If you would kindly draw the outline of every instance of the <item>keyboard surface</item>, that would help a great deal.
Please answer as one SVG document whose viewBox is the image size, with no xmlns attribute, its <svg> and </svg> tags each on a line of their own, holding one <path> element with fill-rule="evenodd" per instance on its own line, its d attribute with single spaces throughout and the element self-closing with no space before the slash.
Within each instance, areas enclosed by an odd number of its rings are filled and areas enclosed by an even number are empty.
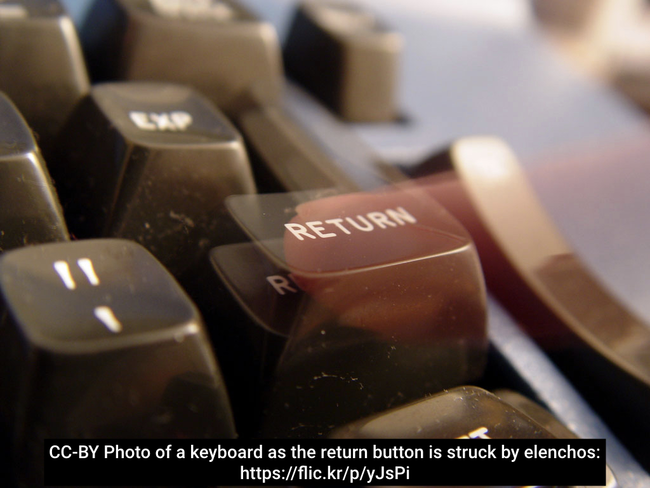
<svg viewBox="0 0 650 488">
<path fill-rule="evenodd" d="M 362 2 L 404 38 L 404 50 L 401 59 L 397 97 L 398 116 L 394 121 L 375 123 L 345 122 L 298 85 L 288 80 L 279 105 L 288 110 L 312 141 L 340 167 L 330 175 L 336 183 L 339 169 L 349 187 L 346 192 L 374 189 L 387 179 L 378 175 L 376 154 L 391 168 L 410 169 L 459 138 L 471 136 L 495 136 L 507 142 L 515 153 L 543 207 L 575 252 L 609 291 L 646 324 L 650 324 L 650 165 L 650 122 L 645 112 L 603 80 L 586 73 L 553 42 L 528 3 L 503 0 L 489 7 L 477 0 L 456 1 L 378 0 Z M 599 416 L 598 399 L 586 400 L 509 313 L 488 291 L 487 298 L 487 373 L 471 382 L 490 390 L 508 387 L 535 399 L 580 437 L 607 438 L 607 460 L 620 487 L 650 486 L 650 454 L 647 441 L 631 439 L 629 430 L 619 435 L 617 421 Z M 274 25 L 281 42 L 286 40 L 297 2 L 292 0 L 246 0 L 247 6 Z M 64 2 L 80 31 L 87 29 L 93 1 L 68 0 Z M 204 310 L 194 292 L 202 285 L 181 272 L 174 273 L 198 304 L 208 327 L 214 312 Z M 279 274 L 292 267 L 290 252 L 285 247 L 272 262 Z M 234 405 L 235 422 L 242 415 L 257 415 L 256 409 L 239 411 Z M 261 198 L 252 206 L 269 212 L 273 207 Z M 217 244 L 246 241 L 238 234 Z M 238 221 L 248 232 L 254 223 L 264 227 L 264 217 L 250 225 Z M 256 198 L 248 182 L 240 192 Z M 262 241 L 279 237 L 249 232 Z M 175 266 L 173 255 L 168 262 L 157 256 L 169 269 Z M 308 289 L 313 283 L 302 281 L 299 288 Z M 177 115 L 176 122 L 181 125 L 188 119 Z M 244 135 L 245 141 L 253 147 L 253 137 Z M 147 127 L 151 119 L 137 119 Z M 242 118 L 235 123 L 247 130 Z M 292 347 L 300 347 L 300 340 L 295 338 Z M 216 346 L 216 361 L 223 361 Z M 91 233 L 75 237 L 100 237 Z M 57 188 L 61 183 L 54 172 Z"/>
</svg>

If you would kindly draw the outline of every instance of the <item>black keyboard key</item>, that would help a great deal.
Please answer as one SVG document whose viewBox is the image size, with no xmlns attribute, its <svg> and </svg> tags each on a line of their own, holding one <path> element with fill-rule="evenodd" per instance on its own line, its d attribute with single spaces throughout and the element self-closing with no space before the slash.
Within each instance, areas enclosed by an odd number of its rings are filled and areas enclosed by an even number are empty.
<svg viewBox="0 0 650 488">
<path fill-rule="evenodd" d="M 210 248 L 229 240 L 229 221 L 222 203 L 226 195 L 254 192 L 255 187 L 242 139 L 226 118 L 206 99 L 190 88 L 178 85 L 133 82 L 97 85 L 77 109 L 65 131 L 61 142 L 64 147 L 52 172 L 58 184 L 71 231 L 78 237 L 112 236 L 132 239 L 144 245 L 178 277 L 205 258 Z"/>
<path fill-rule="evenodd" d="M 493 392 L 499 399 L 512 406 L 542 426 L 555 437 L 561 439 L 576 439 L 580 437 L 563 424 L 547 410 L 538 404 L 523 395 L 511 390 L 497 390 Z M 608 465 L 606 468 L 606 481 L 605 488 L 615 488 L 619 486 L 615 476 Z"/>
<path fill-rule="evenodd" d="M 111 80 L 115 79 L 175 82 L 194 86 L 222 109 L 231 113 L 250 103 L 270 104 L 279 102 L 283 72 L 280 49 L 274 27 L 260 20 L 240 3 L 233 0 L 213 0 L 198 2 L 155 0 L 110 0 L 96 3 L 91 13 L 87 31 L 81 32 L 94 79 Z M 103 29 L 97 30 L 95 25 L 104 25 Z"/>
<path fill-rule="evenodd" d="M 269 106 L 252 108 L 239 114 L 237 121 L 247 142 L 260 186 L 260 192 L 293 191 L 332 188 L 345 192 L 373 189 L 406 179 L 404 174 L 385 160 L 372 149 L 343 122 L 302 89 L 293 83 L 287 82 L 282 107 Z"/>
<path fill-rule="evenodd" d="M 259 434 L 264 396 L 293 325 L 301 316 L 304 295 L 290 279 L 286 272 L 276 266 L 251 242 L 217 247 L 210 252 L 210 264 L 202 269 L 203 273 L 196 277 L 201 289 L 192 289 L 192 294 L 200 308 L 207 325 L 220 362 L 232 404 L 238 433 L 246 438 Z"/>
<path fill-rule="evenodd" d="M 153 437 L 158 438 L 199 439 L 230 438 L 235 436 L 235 430 L 228 406 L 225 394 L 228 390 L 220 378 L 216 382 L 214 377 L 203 372 L 192 371 L 172 377 L 162 396 L 159 406 L 151 424 L 144 432 L 147 438 Z"/>
<path fill-rule="evenodd" d="M 284 59 L 288 75 L 304 86 L 346 120 L 360 122 L 384 122 L 394 120 L 397 116 L 397 86 L 402 40 L 399 34 L 391 30 L 371 12 L 353 3 L 339 0 L 327 1 L 304 1 L 299 4 L 284 49 Z"/>
<path fill-rule="evenodd" d="M 234 437 L 234 430 L 227 395 L 198 311 L 169 273 L 141 246 L 126 240 L 91 240 L 29 247 L 5 253 L 0 261 L 0 287 L 3 308 L 2 339 L 2 417 L 12 425 L 15 457 L 30 480 L 38 479 L 44 438 L 199 437 Z"/>
<path fill-rule="evenodd" d="M 68 240 L 69 236 L 57 195 L 40 152 L 28 127 L 16 108 L 7 97 L 0 93 L 0 252 L 25 245 Z"/>
<path fill-rule="evenodd" d="M 253 108 L 243 113 L 238 119 L 238 124 L 245 138 L 254 167 L 260 192 L 297 191 L 330 188 L 335 187 L 343 191 L 354 191 L 358 189 L 355 183 L 345 171 L 335 163 L 334 159 L 303 130 L 300 124 L 283 109 L 271 106 Z"/>
<path fill-rule="evenodd" d="M 574 439 L 578 437 L 570 431 L 539 405 L 514 392 L 499 391 L 505 398 L 474 386 L 464 386 L 358 421 L 338 429 L 331 434 L 331 438 L 348 439 L 553 439 Z M 618 486 L 616 480 L 610 468 L 606 466 L 606 488 L 614 488 Z M 514 401 L 516 408 L 508 400 Z"/>
<path fill-rule="evenodd" d="M 495 390 L 494 394 L 506 403 L 510 405 L 533 419 L 556 437 L 565 439 L 578 438 L 578 436 L 564 425 L 547 410 L 540 405 L 515 391 L 502 389 L 504 390 Z"/>
<path fill-rule="evenodd" d="M 332 437 L 339 438 L 374 439 L 386 438 L 457 439 L 465 438 L 472 439 L 490 438 L 495 439 L 551 439 L 556 437 L 539 424 L 487 391 L 473 386 L 465 386 L 441 393 L 426 399 L 406 405 L 348 425 L 332 433 Z"/>
<path fill-rule="evenodd" d="M 55 137 L 76 104 L 89 90 L 89 82 L 81 49 L 74 25 L 58 0 L 14 0 L 9 2 L 0 2 L 0 91 L 5 91 L 17 106 L 36 134 L 39 145 L 48 157 Z"/>
<path fill-rule="evenodd" d="M 595 277 L 570 247 L 536 198 L 513 154 L 503 142 L 489 138 L 461 139 L 453 144 L 450 150 L 427 160 L 413 172 L 414 176 L 430 175 L 418 180 L 466 226 L 477 243 L 488 285 L 535 339 L 541 343 L 591 402 L 609 421 L 637 452 L 640 459 L 648 459 L 648 444 L 640 439 L 640 432 L 650 434 L 650 423 L 645 413 L 650 406 L 650 327 L 632 314 Z"/>
<path fill-rule="evenodd" d="M 335 426 L 479 377 L 486 359 L 485 300 L 482 276 L 472 243 L 462 227 L 434 201 L 419 191 L 399 191 L 388 189 L 374 193 L 341 195 L 310 201 L 324 192 L 231 197 L 227 203 L 236 218 L 276 265 L 290 274 L 291 281 L 276 281 L 276 286 L 304 293 L 297 318 L 292 321 L 289 341 L 278 365 L 263 435 L 312 437 L 326 434 Z"/>
<path fill-rule="evenodd" d="M 243 243 L 216 247 L 210 252 L 211 263 L 223 282 L 238 300 L 240 309 L 245 309 L 250 317 L 263 328 L 281 337 L 288 337 L 292 329 L 301 305 L 301 292 L 285 269 L 280 268 L 274 264 L 253 243 Z"/>
</svg>

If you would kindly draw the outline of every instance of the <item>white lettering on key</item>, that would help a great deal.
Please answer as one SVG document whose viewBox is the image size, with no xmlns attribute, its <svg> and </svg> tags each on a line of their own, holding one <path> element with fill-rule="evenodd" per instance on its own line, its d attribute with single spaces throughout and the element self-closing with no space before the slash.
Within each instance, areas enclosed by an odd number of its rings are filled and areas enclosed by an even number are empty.
<svg viewBox="0 0 650 488">
<path fill-rule="evenodd" d="M 346 221 L 352 225 L 359 230 L 366 232 L 371 232 L 374 228 L 373 226 L 367 219 L 360 215 L 357 215 L 357 219 L 365 225 L 360 225 L 351 218 L 350 217 L 346 217 Z"/>
<path fill-rule="evenodd" d="M 284 224 L 286 229 L 290 231 L 296 237 L 300 240 L 304 240 L 303 235 L 312 239 L 316 239 L 316 237 L 308 233 L 306 228 L 303 225 L 295 223 L 288 223 Z"/>
<path fill-rule="evenodd" d="M 192 116 L 188 112 L 182 111 L 174 111 L 169 113 L 165 112 L 159 113 L 148 113 L 140 111 L 131 111 L 128 116 L 131 120 L 139 129 L 149 131 L 184 131 L 192 124 L 193 120 Z"/>
<path fill-rule="evenodd" d="M 121 332 L 123 328 L 121 323 L 115 316 L 111 308 L 106 306 L 101 306 L 94 308 L 94 316 L 103 323 L 110 332 L 117 333 Z"/>
<path fill-rule="evenodd" d="M 322 222 L 320 221 L 314 221 L 312 222 L 307 222 L 306 225 L 320 237 L 323 238 L 336 237 L 337 234 L 333 233 L 322 234 L 324 233 L 320 232 L 326 229 L 322 226 Z"/>
<path fill-rule="evenodd" d="M 488 431 L 489 430 L 485 427 L 480 427 L 476 429 L 463 436 L 457 437 L 457 439 L 492 439 L 487 435 Z"/>
<path fill-rule="evenodd" d="M 394 209 L 387 209 L 385 212 L 387 215 L 400 225 L 406 225 L 406 221 L 411 224 L 415 224 L 417 221 L 413 216 L 402 207 L 401 206 Z"/>
<path fill-rule="evenodd" d="M 288 279 L 282 276 L 278 275 L 273 275 L 266 277 L 266 279 L 276 291 L 278 293 L 281 295 L 285 295 L 287 291 L 293 293 L 298 293 L 298 290 L 290 284 Z"/>
<path fill-rule="evenodd" d="M 150 113 L 149 116 L 156 126 L 156 130 L 161 131 L 174 131 L 176 130 L 175 126 L 171 122 L 169 114 L 163 113 L 158 114 L 156 113 Z"/>
<path fill-rule="evenodd" d="M 208 18 L 221 21 L 227 20 L 235 15 L 234 9 L 222 1 L 216 0 L 149 0 L 151 6 L 157 15 L 173 18 L 182 18 L 190 20 L 204 20 Z"/>
<path fill-rule="evenodd" d="M 183 131 L 192 124 L 193 120 L 192 116 L 188 113 L 183 111 L 175 111 L 170 113 L 170 117 L 173 123 L 179 130 Z"/>
<path fill-rule="evenodd" d="M 326 232 L 329 230 L 335 230 L 324 227 L 325 224 L 333 226 L 349 236 L 353 232 L 343 224 L 345 223 L 350 224 L 353 228 L 363 232 L 371 232 L 372 230 L 394 228 L 417 223 L 417 219 L 401 206 L 394 209 L 387 209 L 383 212 L 377 211 L 368 213 L 364 216 L 359 214 L 354 218 L 350 217 L 329 219 L 324 221 L 315 221 L 305 222 L 305 225 L 294 223 L 290 223 L 284 224 L 286 229 L 299 240 L 303 241 L 306 237 L 310 239 L 325 238 L 335 237 L 341 235 L 334 232 Z M 309 232 L 311 230 L 313 234 Z"/>
<path fill-rule="evenodd" d="M 393 227 L 397 227 L 397 224 L 389 220 L 387 215 L 381 212 L 371 212 L 367 214 L 367 217 L 375 223 L 379 227 L 383 229 L 387 228 L 388 226 Z"/>
<path fill-rule="evenodd" d="M 325 223 L 330 224 L 332 224 L 336 226 L 346 234 L 351 234 L 351 232 L 341 224 L 344 220 L 340 218 L 335 218 L 337 219 L 330 219 L 325 221 Z"/>
<path fill-rule="evenodd" d="M 91 285 L 96 286 L 100 285 L 100 280 L 96 274 L 91 260 L 87 258 L 83 258 L 78 260 L 77 259 L 77 264 L 86 276 Z"/>
<path fill-rule="evenodd" d="M 53 263 L 53 266 L 55 270 L 60 277 L 66 287 L 70 290 L 75 290 L 77 286 L 72 276 L 70 268 L 67 262 L 61 260 Z M 93 264 L 91 260 L 87 258 L 82 258 L 77 260 L 77 264 L 84 274 L 92 286 L 97 286 L 100 284 L 100 280 L 95 272 Z"/>
<path fill-rule="evenodd" d="M 72 277 L 68 263 L 64 261 L 56 261 L 53 265 L 54 269 L 60 277 L 64 284 L 69 290 L 73 290 L 76 288 L 76 284 Z"/>
<path fill-rule="evenodd" d="M 130 111 L 129 116 L 132 121 L 139 129 L 152 131 L 156 130 L 156 126 L 154 123 L 150 122 L 148 117 L 145 112 L 138 112 Z"/>
</svg>

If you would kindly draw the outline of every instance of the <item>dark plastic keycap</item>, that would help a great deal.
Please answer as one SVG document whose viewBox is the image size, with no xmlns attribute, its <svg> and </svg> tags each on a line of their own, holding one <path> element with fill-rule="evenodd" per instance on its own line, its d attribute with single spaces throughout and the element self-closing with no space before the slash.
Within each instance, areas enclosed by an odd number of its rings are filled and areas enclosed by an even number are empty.
<svg viewBox="0 0 650 488">
<path fill-rule="evenodd" d="M 276 267 L 253 243 L 241 243 L 216 247 L 210 253 L 210 261 L 195 278 L 200 286 L 191 288 L 191 292 L 204 317 L 222 368 L 232 405 L 238 432 L 242 437 L 251 437 L 259 433 L 264 394 L 268 387 L 294 321 L 300 316 L 303 294 L 291 281 L 286 271 Z"/>
<path fill-rule="evenodd" d="M 15 456 L 30 477 L 38 476 L 44 438 L 231 437 L 235 435 L 228 398 L 198 311 L 169 273 L 142 247 L 131 241 L 109 239 L 34 246 L 5 253 L 0 260 L 0 288 L 3 310 L 2 335 L 1 402 L 3 419 L 12 425 Z"/>
<path fill-rule="evenodd" d="M 514 392 L 504 392 L 505 397 L 516 402 L 518 407 L 523 405 L 525 410 L 513 407 L 506 399 L 474 386 L 463 386 L 433 396 L 350 424 L 334 431 L 330 437 L 341 439 L 535 439 L 578 438 L 541 407 L 528 399 Z M 618 486 L 612 471 L 606 467 L 606 488 L 614 488 Z M 534 415 L 527 415 L 532 411 Z"/>
<path fill-rule="evenodd" d="M 288 75 L 305 87 L 346 120 L 358 122 L 384 122 L 393 120 L 398 116 L 397 97 L 397 84 L 402 43 L 401 36 L 389 28 L 371 12 L 352 2 L 337 0 L 318 1 L 308 0 L 300 3 L 291 26 L 284 50 L 285 65 Z"/>
<path fill-rule="evenodd" d="M 331 188 L 335 187 L 341 190 L 353 191 L 358 189 L 352 179 L 335 163 L 333 158 L 320 147 L 284 109 L 271 106 L 253 108 L 243 113 L 238 119 L 238 124 L 246 140 L 254 166 L 260 192 L 297 191 Z"/>
<path fill-rule="evenodd" d="M 520 411 L 541 425 L 556 437 L 569 439 L 574 438 L 578 438 L 578 436 L 563 424 L 547 410 L 538 404 L 521 394 L 511 390 L 501 389 L 503 390 L 495 390 L 494 394 L 503 401 Z"/>
<path fill-rule="evenodd" d="M 482 275 L 472 243 L 465 231 L 448 213 L 422 192 L 386 189 L 373 193 L 358 193 L 321 198 L 325 192 L 230 197 L 227 203 L 233 215 L 279 269 L 285 269 L 291 280 L 283 283 L 303 295 L 297 315 L 292 321 L 288 342 L 279 364 L 270 397 L 264 435 L 313 437 L 324 435 L 335 426 L 479 377 L 482 373 L 486 357 L 485 300 Z M 241 295 L 238 300 L 255 299 Z"/>
<path fill-rule="evenodd" d="M 88 28 L 82 34 L 93 77 L 102 80 L 154 80 L 181 83 L 194 86 L 222 109 L 232 113 L 248 103 L 270 104 L 279 102 L 283 72 L 280 49 L 274 27 L 260 20 L 236 0 L 210 0 L 195 2 L 172 0 L 105 0 L 96 3 L 87 23 Z M 97 29 L 96 25 L 104 25 L 103 29 Z"/>
<path fill-rule="evenodd" d="M 537 403 L 523 395 L 511 390 L 497 390 L 493 392 L 498 398 L 515 408 L 542 426 L 555 437 L 561 439 L 569 439 L 580 438 L 576 434 L 563 424 L 547 410 Z M 606 467 L 606 481 L 605 488 L 615 488 L 619 486 L 615 476 L 609 466 Z"/>
<path fill-rule="evenodd" d="M 6 96 L 0 93 L 0 252 L 25 245 L 68 240 L 68 233 L 59 202 L 47 169 L 40 152 L 29 129 L 17 109 Z"/>
<path fill-rule="evenodd" d="M 239 134 L 224 116 L 207 100 L 189 87 L 177 85 L 133 82 L 97 85 L 76 110 L 65 131 L 61 142 L 63 150 L 52 172 L 58 185 L 71 231 L 78 237 L 110 236 L 132 239 L 144 245 L 178 277 L 204 259 L 211 247 L 229 241 L 229 228 L 234 229 L 222 205 L 226 195 L 255 192 L 255 186 L 242 140 Z"/>
<path fill-rule="evenodd" d="M 344 192 L 371 190 L 405 179 L 403 173 L 388 163 L 355 134 L 348 126 L 302 89 L 293 83 L 287 82 L 282 107 L 268 106 L 253 107 L 240 113 L 236 121 L 246 140 L 255 169 L 255 173 L 261 192 L 296 191 L 331 188 Z"/>
<path fill-rule="evenodd" d="M 259 248 L 252 243 L 241 243 L 216 247 L 211 252 L 211 263 L 225 285 L 231 290 L 232 294 L 239 302 L 239 309 L 245 309 L 249 317 L 265 330 L 282 337 L 288 337 L 292 329 L 301 305 L 303 294 L 285 269 L 280 268 L 267 258 Z"/>
<path fill-rule="evenodd" d="M 464 386 L 437 394 L 429 398 L 412 403 L 345 426 L 332 433 L 331 437 L 338 438 L 377 439 L 410 439 L 415 438 L 428 439 L 458 439 L 463 438 L 478 439 L 482 438 L 503 439 L 551 439 L 556 437 L 539 424 L 486 390 L 472 386 Z"/>
<path fill-rule="evenodd" d="M 448 151 L 430 158 L 413 171 L 413 176 L 422 176 L 416 183 L 423 186 L 465 224 L 477 243 L 488 285 L 535 339 L 541 343 L 583 393 L 636 452 L 640 460 L 648 459 L 650 445 L 642 438 L 650 434 L 650 422 L 646 413 L 650 407 L 650 326 L 632 314 L 589 270 L 571 248 L 537 199 L 514 155 L 504 142 L 489 138 L 470 138 L 457 141 Z"/>
<path fill-rule="evenodd" d="M 89 90 L 89 82 L 81 49 L 74 25 L 58 0 L 14 0 L 10 2 L 0 2 L 0 91 L 4 91 L 13 100 L 36 134 L 39 145 L 49 157 L 55 137 L 76 104 Z"/>
</svg>

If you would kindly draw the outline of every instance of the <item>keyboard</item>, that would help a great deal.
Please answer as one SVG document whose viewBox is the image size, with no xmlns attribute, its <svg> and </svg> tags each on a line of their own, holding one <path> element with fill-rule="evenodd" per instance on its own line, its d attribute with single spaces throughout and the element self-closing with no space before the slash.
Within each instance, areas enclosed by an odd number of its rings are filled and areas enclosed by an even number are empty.
<svg viewBox="0 0 650 488">
<path fill-rule="evenodd" d="M 153 0 L 63 1 L 75 25 L 66 22 L 59 1 L 0 1 L 0 124 L 2 133 L 0 186 L 0 290 L 2 294 L 2 366 L 3 476 L 10 487 L 42 484 L 42 441 L 47 438 L 198 438 L 445 437 L 518 436 L 464 419 L 430 416 L 433 427 L 418 429 L 395 421 L 420 411 L 422 402 L 478 402 L 520 420 L 525 437 L 607 438 L 608 486 L 650 486 L 649 370 L 650 276 L 647 158 L 650 138 L 641 70 L 635 71 L 614 55 L 594 66 L 575 54 L 577 46 L 597 46 L 586 21 L 609 11 L 540 11 L 544 2 L 417 1 L 305 2 L 294 0 L 198 1 Z M 60 47 L 61 37 L 76 39 L 78 31 L 83 51 Z M 53 72 L 66 90 L 56 93 L 44 82 Z"/>
</svg>

